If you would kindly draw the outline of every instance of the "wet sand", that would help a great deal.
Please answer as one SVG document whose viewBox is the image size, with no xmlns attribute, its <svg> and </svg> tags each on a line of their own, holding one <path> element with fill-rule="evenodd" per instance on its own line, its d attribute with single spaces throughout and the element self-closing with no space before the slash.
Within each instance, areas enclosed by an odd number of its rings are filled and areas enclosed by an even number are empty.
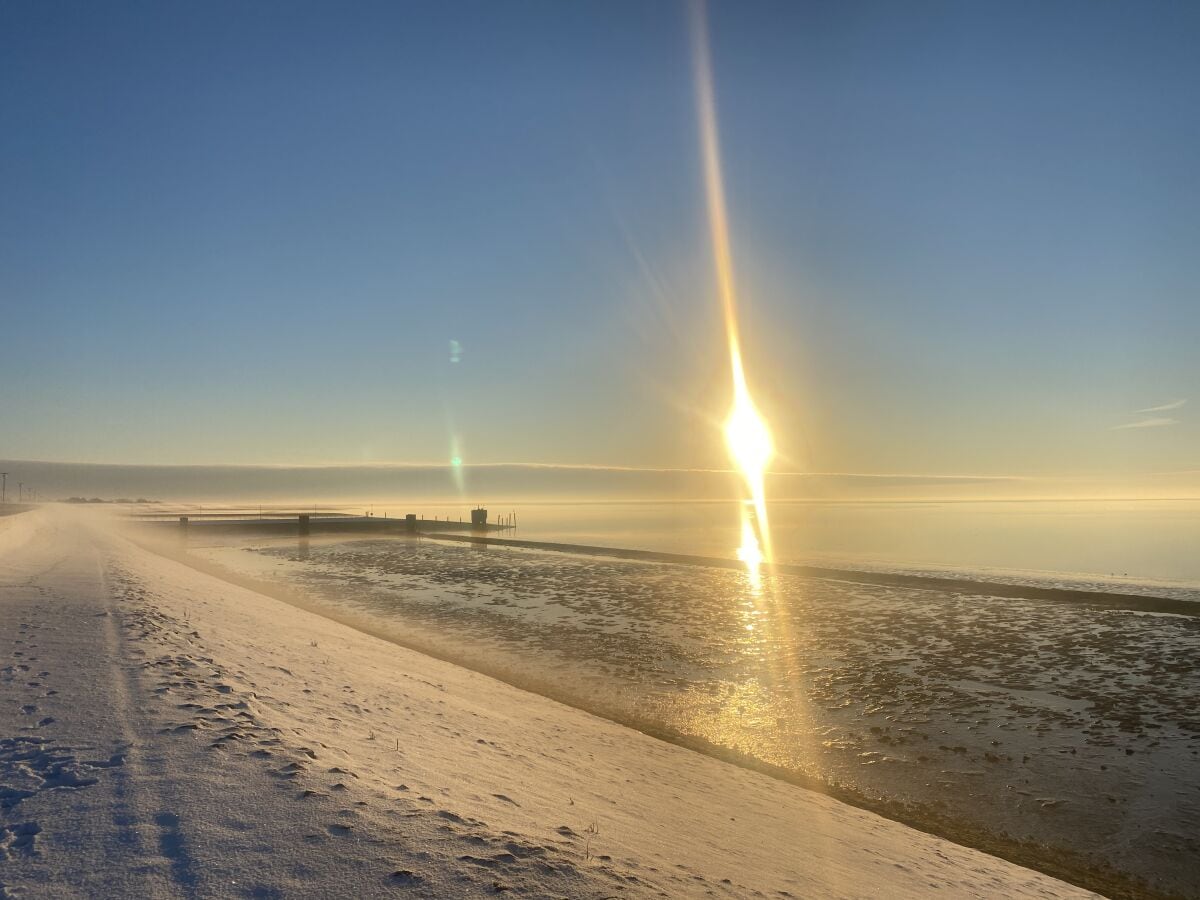
<svg viewBox="0 0 1200 900">
<path fill-rule="evenodd" d="M 1149 587 L 1141 592 L 1120 592 L 1094 585 L 1081 587 L 1012 580 L 988 580 L 966 574 L 952 576 L 928 573 L 908 573 L 857 568 L 835 568 L 819 566 L 781 563 L 772 567 L 771 571 L 778 575 L 797 575 L 807 577 L 1001 598 L 1006 597 L 1047 600 L 1063 603 L 1079 603 L 1098 607 L 1186 615 L 1200 615 L 1194 592 L 1188 591 L 1186 597 L 1159 596 L 1150 592 L 1157 588 Z M 741 561 L 727 558 L 646 550 L 502 538 L 473 534 L 430 534 L 422 535 L 431 539 L 580 555 L 727 569 L 741 571 L 745 566 Z"/>
</svg>

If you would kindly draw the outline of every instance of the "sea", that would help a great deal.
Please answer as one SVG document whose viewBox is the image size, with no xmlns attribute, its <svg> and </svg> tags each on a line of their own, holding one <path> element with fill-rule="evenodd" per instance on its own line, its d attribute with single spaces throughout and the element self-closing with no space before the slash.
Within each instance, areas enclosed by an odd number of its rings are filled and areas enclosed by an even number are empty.
<svg viewBox="0 0 1200 900">
<path fill-rule="evenodd" d="M 1013 501 L 837 502 L 801 501 L 769 503 L 769 524 L 777 561 L 893 568 L 897 570 L 951 569 L 990 573 L 1004 570 L 1090 580 L 1109 578 L 1200 590 L 1200 500 Z M 515 514 L 520 538 L 734 557 L 740 542 L 740 514 L 736 502 L 671 503 L 580 503 L 544 503 L 496 508 L 495 515 Z M 434 508 L 434 514 L 453 515 L 454 507 Z"/>
</svg>

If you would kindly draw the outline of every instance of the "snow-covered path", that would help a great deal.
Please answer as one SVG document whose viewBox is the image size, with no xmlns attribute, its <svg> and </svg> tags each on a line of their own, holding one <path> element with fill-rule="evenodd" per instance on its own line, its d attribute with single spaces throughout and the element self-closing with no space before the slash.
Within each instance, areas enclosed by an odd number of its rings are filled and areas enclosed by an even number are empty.
<svg viewBox="0 0 1200 900">
<path fill-rule="evenodd" d="M 199 741 L 160 683 L 165 668 L 184 672 L 179 681 L 197 683 L 196 698 L 214 671 L 200 654 L 169 654 L 170 646 L 158 640 L 168 620 L 139 598 L 127 568 L 118 565 L 113 545 L 80 521 L 47 519 L 34 523 L 27 514 L 20 523 L 29 532 L 0 538 L 0 799 L 0 897 L 117 897 L 339 895 L 369 894 L 379 878 L 365 877 L 361 847 L 350 854 L 314 852 L 315 865 L 306 861 L 301 835 L 324 831 L 325 818 L 336 814 L 315 804 L 280 810 L 278 781 L 258 759 L 236 754 L 215 755 L 208 741 Z M 243 701 L 216 688 L 212 715 L 236 724 Z M 188 637 L 176 628 L 173 635 L 186 645 Z"/>
<path fill-rule="evenodd" d="M 1088 896 L 1074 887 L 780 782 L 712 760 L 403 648 L 155 555 L 117 535 L 102 518 L 82 511 L 49 509 L 0 519 L 0 897 L 314 897 L 419 896 L 642 897 Z"/>
</svg>

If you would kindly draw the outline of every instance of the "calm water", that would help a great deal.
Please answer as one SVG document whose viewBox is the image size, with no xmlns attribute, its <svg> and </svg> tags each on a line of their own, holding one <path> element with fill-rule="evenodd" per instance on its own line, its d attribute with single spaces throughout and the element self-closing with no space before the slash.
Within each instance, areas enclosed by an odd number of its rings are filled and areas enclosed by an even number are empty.
<svg viewBox="0 0 1200 900">
<path fill-rule="evenodd" d="M 1159 583 L 1200 589 L 1200 501 L 1015 501 L 1011 502 L 839 502 L 780 502 L 770 504 L 773 542 L 779 561 L 836 564 L 904 570 L 959 569 L 992 574 L 1001 571 L 1114 580 Z M 516 511 L 519 538 L 733 557 L 740 541 L 738 507 L 732 503 L 627 503 L 559 504 L 492 505 L 490 518 Z M 466 513 L 462 507 L 428 505 L 413 512 L 456 518 Z"/>
</svg>

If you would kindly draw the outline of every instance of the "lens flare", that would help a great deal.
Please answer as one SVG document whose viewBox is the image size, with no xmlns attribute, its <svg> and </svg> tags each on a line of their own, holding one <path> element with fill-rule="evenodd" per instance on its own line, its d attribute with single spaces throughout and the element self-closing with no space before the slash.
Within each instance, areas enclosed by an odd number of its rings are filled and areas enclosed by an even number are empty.
<svg viewBox="0 0 1200 900">
<path fill-rule="evenodd" d="M 711 62 L 704 6 L 697 2 L 692 5 L 692 31 L 700 138 L 709 224 L 718 287 L 728 341 L 734 401 L 724 425 L 724 435 L 729 453 L 741 476 L 754 513 L 742 508 L 742 546 L 737 553 L 755 578 L 763 562 L 770 563 L 772 558 L 765 498 L 765 473 L 773 454 L 773 444 L 767 423 L 754 404 L 744 372 L 738 324 L 734 271 L 721 165 Z"/>
<path fill-rule="evenodd" d="M 452 435 L 450 443 L 450 467 L 449 471 L 456 490 L 461 498 L 465 493 L 465 484 L 463 460 L 460 447 L 460 441 L 456 435 Z"/>
</svg>

